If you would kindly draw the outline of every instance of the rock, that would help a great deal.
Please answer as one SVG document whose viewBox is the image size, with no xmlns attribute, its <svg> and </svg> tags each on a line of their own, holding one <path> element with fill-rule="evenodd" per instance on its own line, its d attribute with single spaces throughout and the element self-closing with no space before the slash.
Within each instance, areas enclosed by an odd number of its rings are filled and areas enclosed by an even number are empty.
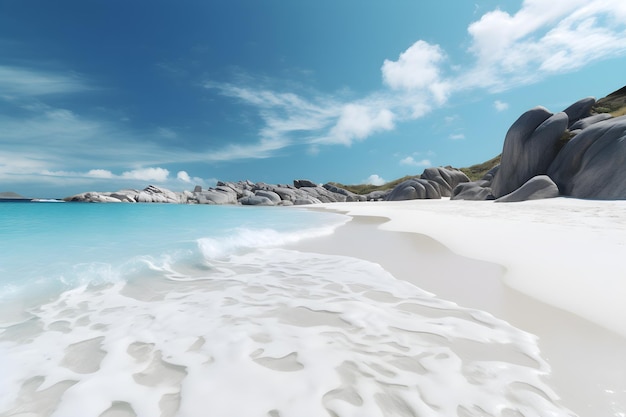
<svg viewBox="0 0 626 417">
<path fill-rule="evenodd" d="M 556 156 L 559 149 L 558 144 L 568 126 L 569 119 L 565 111 L 554 115 L 542 107 L 537 107 L 526 112 L 514 123 L 506 134 L 500 167 L 493 179 L 491 186 L 493 195 L 497 198 L 510 193 L 518 188 L 531 178 L 538 175 L 546 174 L 548 168 Z"/>
<path fill-rule="evenodd" d="M 576 122 L 569 127 L 570 131 L 575 131 L 584 129 L 595 123 L 612 118 L 611 114 L 605 113 L 598 114 L 581 119 Z"/>
<path fill-rule="evenodd" d="M 112 197 L 120 201 L 121 202 L 125 202 L 132 203 L 136 202 L 136 201 L 133 196 L 123 192 L 116 192 L 110 194 L 110 197 Z"/>
<path fill-rule="evenodd" d="M 293 203 L 295 205 L 301 205 L 318 204 L 323 202 L 311 196 L 308 196 L 303 198 L 301 197 L 297 198 Z"/>
<path fill-rule="evenodd" d="M 253 195 L 253 196 L 246 197 L 242 197 L 239 201 L 242 205 L 252 205 L 271 206 L 275 205 L 270 199 L 266 197 Z"/>
<path fill-rule="evenodd" d="M 609 119 L 590 125 L 569 141 L 561 150 L 549 168 L 548 174 L 558 186 L 562 194 L 578 198 L 609 199 L 626 199 L 626 116 Z"/>
<path fill-rule="evenodd" d="M 270 200 L 273 204 L 277 204 L 281 202 L 282 200 L 280 196 L 280 195 L 275 192 L 267 190 L 259 190 L 255 191 L 255 196 L 260 197 L 264 197 Z"/>
<path fill-rule="evenodd" d="M 296 188 L 311 187 L 317 187 L 318 185 L 308 180 L 303 179 L 301 180 L 294 180 L 293 183 Z"/>
<path fill-rule="evenodd" d="M 568 117 L 568 128 L 572 130 L 571 126 L 578 121 L 583 118 L 590 116 L 591 109 L 596 103 L 595 97 L 588 97 L 580 100 L 571 105 L 563 111 Z"/>
<path fill-rule="evenodd" d="M 284 201 L 288 201 L 293 202 L 297 199 L 296 195 L 296 191 L 286 187 L 275 187 L 272 191 L 279 195 L 283 202 Z"/>
<path fill-rule="evenodd" d="M 194 188 L 194 193 L 198 193 L 202 192 L 202 187 L 200 185 L 196 185 Z"/>
<path fill-rule="evenodd" d="M 323 185 L 323 188 L 335 194 L 339 194 L 345 197 L 345 202 L 365 201 L 365 197 L 349 191 L 345 189 L 341 188 L 329 183 Z"/>
<path fill-rule="evenodd" d="M 509 194 L 496 199 L 495 202 L 519 202 L 524 201 L 559 197 L 559 189 L 549 176 L 545 175 L 540 175 L 532 178 L 516 190 Z"/>
<path fill-rule="evenodd" d="M 319 186 L 314 187 L 302 187 L 297 191 L 306 193 L 304 194 L 298 194 L 303 197 L 307 195 L 312 197 L 324 203 L 341 202 L 346 202 L 346 196 L 341 194 L 337 194 L 330 191 L 324 188 Z"/>
<path fill-rule="evenodd" d="M 437 199 L 441 198 L 438 184 L 431 181 L 420 179 L 411 179 L 404 181 L 396 186 L 387 197 L 387 201 L 399 201 L 417 199 Z"/>
<path fill-rule="evenodd" d="M 443 197 L 450 197 L 454 188 L 461 183 L 469 182 L 469 179 L 462 171 L 451 168 L 438 167 L 436 168 L 429 168 L 425 169 L 421 176 L 421 179 L 435 182 L 439 184 L 440 196 Z"/>
<path fill-rule="evenodd" d="M 366 201 L 382 201 L 386 200 L 388 196 L 391 192 L 393 190 L 376 190 L 378 191 L 373 191 L 369 193 L 365 196 Z"/>
<path fill-rule="evenodd" d="M 491 188 L 487 185 L 485 185 L 489 183 L 485 181 L 478 181 L 472 182 L 462 183 L 458 185 L 454 189 L 451 196 L 451 200 L 472 200 L 476 201 L 493 200 L 494 198 Z"/>
<path fill-rule="evenodd" d="M 211 189 L 195 194 L 195 197 L 200 204 L 216 204 L 220 205 L 229 204 L 237 204 L 237 195 L 233 190 L 226 191 L 214 189 Z"/>
</svg>

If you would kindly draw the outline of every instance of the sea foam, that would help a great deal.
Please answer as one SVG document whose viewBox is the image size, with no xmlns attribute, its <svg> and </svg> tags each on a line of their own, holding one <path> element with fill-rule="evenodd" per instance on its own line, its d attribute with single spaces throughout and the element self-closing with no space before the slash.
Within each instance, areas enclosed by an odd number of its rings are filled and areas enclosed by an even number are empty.
<svg viewBox="0 0 626 417">
<path fill-rule="evenodd" d="M 225 253 L 195 264 L 171 263 L 162 269 L 157 262 L 131 279 L 72 288 L 52 301 L 31 310 L 31 319 L 1 330 L 0 339 L 0 393 L 0 415 L 47 415 L 56 417 L 161 416 L 365 417 L 410 416 L 564 416 L 573 414 L 559 405 L 557 395 L 543 382 L 550 368 L 541 357 L 534 337 L 484 312 L 459 307 L 394 278 L 378 265 L 358 259 L 265 247 Z M 202 255 L 213 256 L 214 252 L 202 250 Z"/>
</svg>

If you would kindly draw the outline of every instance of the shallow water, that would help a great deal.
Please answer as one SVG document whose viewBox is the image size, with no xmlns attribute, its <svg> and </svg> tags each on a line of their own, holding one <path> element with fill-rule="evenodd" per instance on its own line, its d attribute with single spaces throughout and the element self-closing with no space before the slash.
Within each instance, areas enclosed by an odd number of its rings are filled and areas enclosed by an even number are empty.
<svg viewBox="0 0 626 417">
<path fill-rule="evenodd" d="M 45 207 L 11 209 L 12 222 L 0 205 L 3 251 L 12 250 L 15 256 L 2 255 L 3 306 L 0 329 L 0 416 L 110 417 L 115 416 L 266 416 L 270 417 L 371 416 L 515 416 L 573 415 L 558 403 L 558 396 L 543 382 L 550 369 L 539 353 L 535 337 L 478 310 L 466 309 L 437 298 L 404 281 L 397 280 L 376 264 L 348 257 L 323 255 L 281 249 L 277 245 L 330 232 L 347 219 L 342 216 L 280 208 L 262 209 L 145 205 L 61 205 L 59 209 Z M 51 265 L 48 273 L 29 259 L 44 259 Z M 26 310 L 18 308 L 28 299 Z M 30 288 L 39 287 L 32 297 Z"/>
</svg>

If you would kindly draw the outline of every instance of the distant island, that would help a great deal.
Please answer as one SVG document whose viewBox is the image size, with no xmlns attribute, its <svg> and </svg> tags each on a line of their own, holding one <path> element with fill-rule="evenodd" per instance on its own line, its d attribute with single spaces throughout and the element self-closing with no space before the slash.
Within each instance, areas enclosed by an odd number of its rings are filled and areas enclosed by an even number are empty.
<svg viewBox="0 0 626 417">
<path fill-rule="evenodd" d="M 0 192 L 0 202 L 5 201 L 31 201 L 32 199 L 20 195 L 14 192 Z"/>
</svg>

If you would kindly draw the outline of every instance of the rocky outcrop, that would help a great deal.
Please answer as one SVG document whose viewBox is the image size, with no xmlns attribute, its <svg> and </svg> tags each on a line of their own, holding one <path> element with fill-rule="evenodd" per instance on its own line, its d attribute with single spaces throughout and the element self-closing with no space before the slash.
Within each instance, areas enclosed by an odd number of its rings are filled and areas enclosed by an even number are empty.
<svg viewBox="0 0 626 417">
<path fill-rule="evenodd" d="M 176 204 L 183 203 L 187 203 L 189 198 L 192 194 L 188 192 L 177 193 L 166 189 L 151 185 L 142 190 L 128 189 L 130 190 L 122 190 L 115 192 L 87 192 L 64 198 L 65 201 L 78 202 L 91 202 L 114 203 L 126 202 L 139 203 L 172 203 Z"/>
<path fill-rule="evenodd" d="M 501 165 L 497 165 L 491 169 L 478 181 L 463 183 L 460 184 L 452 190 L 451 200 L 494 200 L 495 198 L 492 193 L 491 184 Z"/>
<path fill-rule="evenodd" d="M 597 102 L 591 96 L 580 100 L 560 113 L 553 114 L 541 106 L 527 111 L 511 126 L 505 138 L 500 166 L 489 179 L 487 174 L 482 180 L 457 186 L 452 193 L 452 199 L 469 199 L 476 200 L 497 198 L 497 201 L 506 202 L 555 197 L 559 195 L 580 198 L 607 199 L 626 199 L 626 176 L 624 169 L 626 165 L 626 116 L 614 117 L 607 113 L 591 114 L 601 106 L 610 107 L 610 111 L 616 111 L 626 106 L 626 87 Z"/>
<path fill-rule="evenodd" d="M 595 97 L 586 97 L 574 103 L 564 110 L 562 111 L 567 114 L 569 122 L 568 123 L 568 129 L 572 130 L 574 129 L 573 125 L 580 120 L 589 116 L 592 109 L 596 102 Z"/>
<path fill-rule="evenodd" d="M 495 202 L 517 202 L 558 197 L 559 195 L 559 189 L 549 176 L 545 175 L 538 175 L 540 176 L 533 177 L 519 188 L 511 193 L 496 199 Z"/>
<path fill-rule="evenodd" d="M 493 195 L 497 198 L 513 192 L 534 176 L 546 174 L 548 168 L 558 152 L 558 144 L 568 126 L 569 120 L 567 113 L 563 112 L 553 114 L 543 107 L 537 107 L 523 114 L 511 127 L 506 135 L 502 155 L 501 167 L 494 177 L 491 186 Z"/>
<path fill-rule="evenodd" d="M 456 169 L 449 167 L 440 167 L 436 168 L 427 168 L 420 177 L 416 177 L 405 181 L 399 184 L 387 195 L 386 200 L 391 201 L 397 201 L 417 199 L 437 199 L 451 196 L 453 190 L 458 184 L 469 182 L 469 178 L 462 172 Z"/>
<path fill-rule="evenodd" d="M 204 190 L 200 186 L 196 186 L 193 191 L 175 192 L 151 185 L 142 190 L 131 189 L 114 192 L 89 192 L 77 194 L 64 199 L 65 201 L 111 203 L 168 203 L 225 205 L 230 204 L 275 206 L 300 205 L 319 203 L 354 201 L 364 201 L 368 197 L 358 195 L 330 184 L 319 186 L 308 180 L 298 180 L 293 183 L 299 185 L 274 185 L 263 183 L 254 183 L 249 181 L 229 182 L 218 182 L 215 188 L 211 188 Z"/>
<path fill-rule="evenodd" d="M 438 184 L 434 182 L 417 178 L 404 181 L 394 188 L 387 198 L 388 201 L 398 201 L 418 199 L 440 199 L 441 195 Z"/>
<path fill-rule="evenodd" d="M 469 182 L 469 178 L 461 171 L 450 167 L 435 167 L 431 168 L 426 168 L 420 177 L 421 179 L 437 183 L 439 186 L 439 190 L 441 197 L 450 197 L 453 189 L 461 183 Z"/>
<path fill-rule="evenodd" d="M 622 116 L 595 123 L 584 129 L 567 143 L 559 153 L 548 170 L 548 174 L 555 182 L 563 195 L 579 198 L 602 199 L 626 199 L 626 116 Z"/>
</svg>

